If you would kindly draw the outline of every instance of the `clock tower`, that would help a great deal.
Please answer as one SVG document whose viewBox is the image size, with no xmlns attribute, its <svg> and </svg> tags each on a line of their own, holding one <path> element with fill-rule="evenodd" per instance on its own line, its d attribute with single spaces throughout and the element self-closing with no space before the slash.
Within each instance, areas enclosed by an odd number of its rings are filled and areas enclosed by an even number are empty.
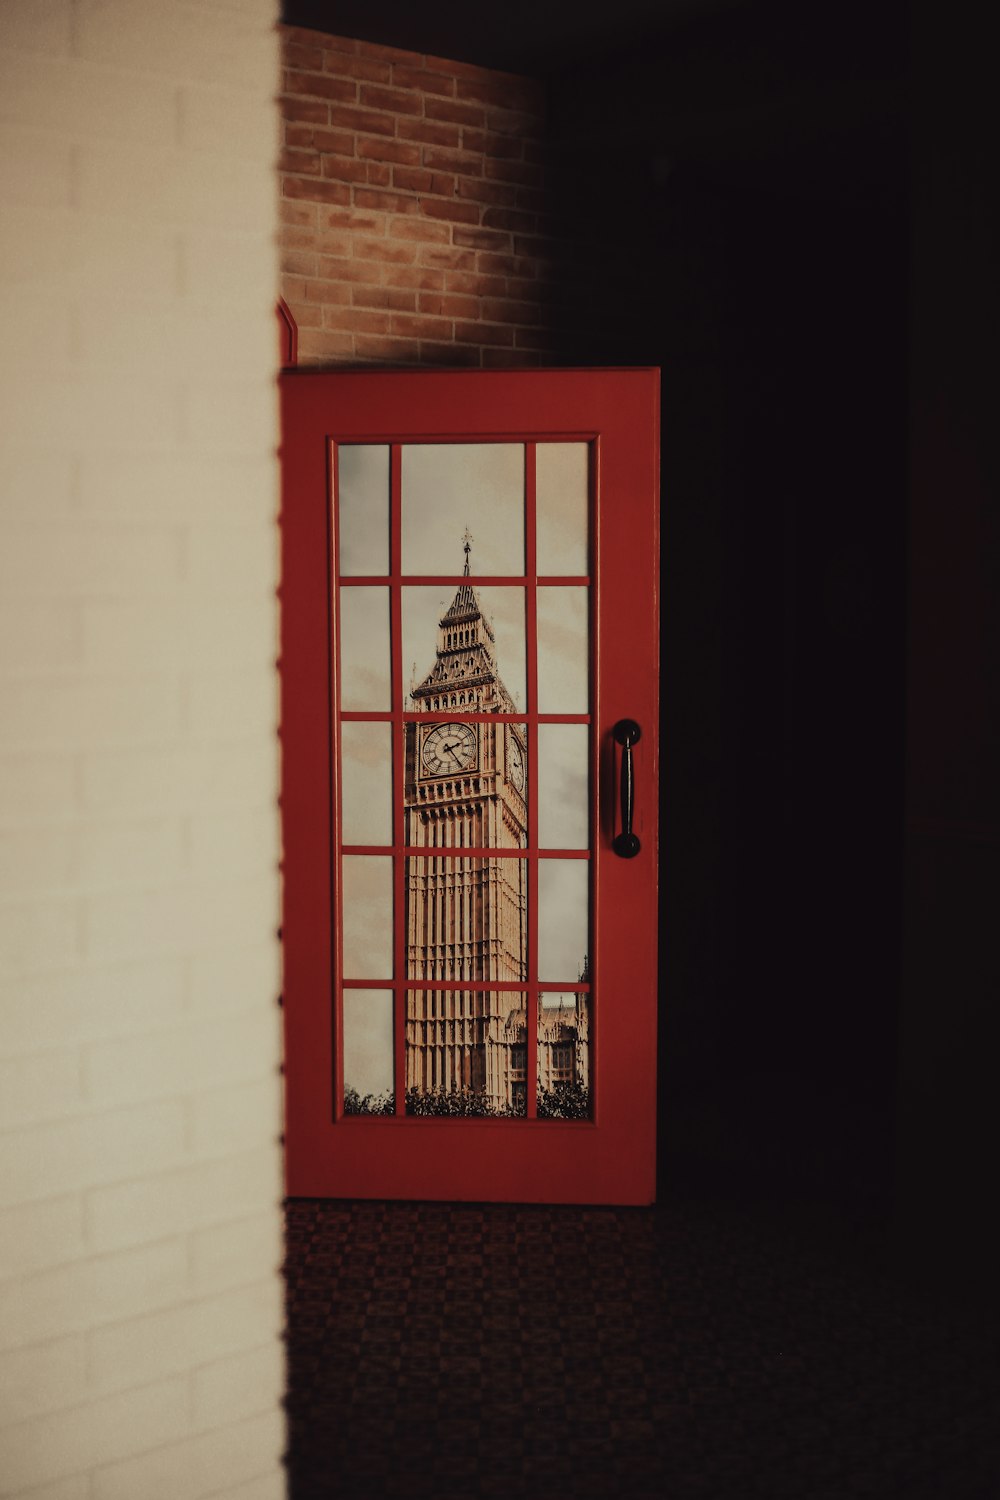
<svg viewBox="0 0 1000 1500">
<path fill-rule="evenodd" d="M 523 982 L 526 976 L 526 861 L 512 857 L 492 858 L 464 850 L 525 848 L 527 841 L 525 735 L 521 725 L 488 720 L 436 719 L 436 714 L 511 714 L 517 710 L 497 668 L 495 632 L 470 581 L 463 581 L 438 625 L 435 661 L 428 675 L 410 691 L 413 706 L 427 720 L 406 723 L 404 798 L 406 846 L 428 852 L 407 856 L 407 974 L 412 980 L 451 981 L 455 988 L 407 992 L 406 1087 L 431 1105 L 449 1095 L 493 1109 L 523 1111 L 526 1074 L 525 996 L 518 990 L 462 989 L 463 981 Z M 466 531 L 464 579 L 470 578 L 471 537 Z"/>
</svg>

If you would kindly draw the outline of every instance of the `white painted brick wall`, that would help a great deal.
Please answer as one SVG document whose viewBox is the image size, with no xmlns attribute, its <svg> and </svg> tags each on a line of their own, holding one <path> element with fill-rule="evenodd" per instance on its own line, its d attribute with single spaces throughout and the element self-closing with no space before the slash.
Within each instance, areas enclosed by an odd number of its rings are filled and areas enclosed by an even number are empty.
<svg viewBox="0 0 1000 1500">
<path fill-rule="evenodd" d="M 0 0 L 0 1168 L 0 1496 L 37 1500 L 277 1500 L 283 1495 L 280 1160 L 276 619 L 275 182 L 276 0 Z"/>
</svg>

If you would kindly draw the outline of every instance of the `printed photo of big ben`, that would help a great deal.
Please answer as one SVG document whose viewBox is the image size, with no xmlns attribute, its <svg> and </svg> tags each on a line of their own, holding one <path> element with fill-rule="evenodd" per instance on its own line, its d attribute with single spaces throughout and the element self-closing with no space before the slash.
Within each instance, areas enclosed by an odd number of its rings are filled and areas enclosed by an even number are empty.
<svg viewBox="0 0 1000 1500">
<path fill-rule="evenodd" d="M 590 1010 L 589 944 L 591 804 L 587 541 L 588 451 L 585 443 L 534 444 L 535 495 L 530 528 L 526 519 L 526 447 L 510 443 L 400 445 L 393 500 L 388 446 L 344 446 L 337 456 L 337 611 L 340 844 L 339 874 L 343 1107 L 345 1115 L 462 1115 L 517 1118 L 528 1114 L 531 1073 L 537 1119 L 584 1119 L 590 1115 Z M 527 575 L 529 529 L 535 539 L 537 568 Z M 390 547 L 390 501 L 397 537 Z"/>
</svg>

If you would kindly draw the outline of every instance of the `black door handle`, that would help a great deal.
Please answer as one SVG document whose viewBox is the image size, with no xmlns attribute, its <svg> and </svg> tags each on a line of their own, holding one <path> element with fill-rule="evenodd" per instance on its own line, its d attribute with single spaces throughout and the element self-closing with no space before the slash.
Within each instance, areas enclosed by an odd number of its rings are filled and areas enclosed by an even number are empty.
<svg viewBox="0 0 1000 1500">
<path fill-rule="evenodd" d="M 640 852 L 641 842 L 632 829 L 634 810 L 634 777 L 632 749 L 642 736 L 640 726 L 634 720 L 622 719 L 615 726 L 613 732 L 614 739 L 623 748 L 620 777 L 621 831 L 613 840 L 613 849 L 621 858 L 633 858 Z"/>
</svg>

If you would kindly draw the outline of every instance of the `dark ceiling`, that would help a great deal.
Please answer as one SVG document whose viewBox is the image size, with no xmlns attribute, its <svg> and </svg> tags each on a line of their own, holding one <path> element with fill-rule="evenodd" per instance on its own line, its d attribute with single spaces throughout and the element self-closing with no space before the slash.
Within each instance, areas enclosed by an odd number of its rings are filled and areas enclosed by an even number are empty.
<svg viewBox="0 0 1000 1500">
<path fill-rule="evenodd" d="M 599 0 L 506 0 L 506 4 L 489 6 L 464 0 L 283 0 L 282 19 L 290 24 L 523 74 L 545 76 L 612 51 L 619 55 L 655 44 L 692 19 L 743 8 L 748 0 Z"/>
</svg>

